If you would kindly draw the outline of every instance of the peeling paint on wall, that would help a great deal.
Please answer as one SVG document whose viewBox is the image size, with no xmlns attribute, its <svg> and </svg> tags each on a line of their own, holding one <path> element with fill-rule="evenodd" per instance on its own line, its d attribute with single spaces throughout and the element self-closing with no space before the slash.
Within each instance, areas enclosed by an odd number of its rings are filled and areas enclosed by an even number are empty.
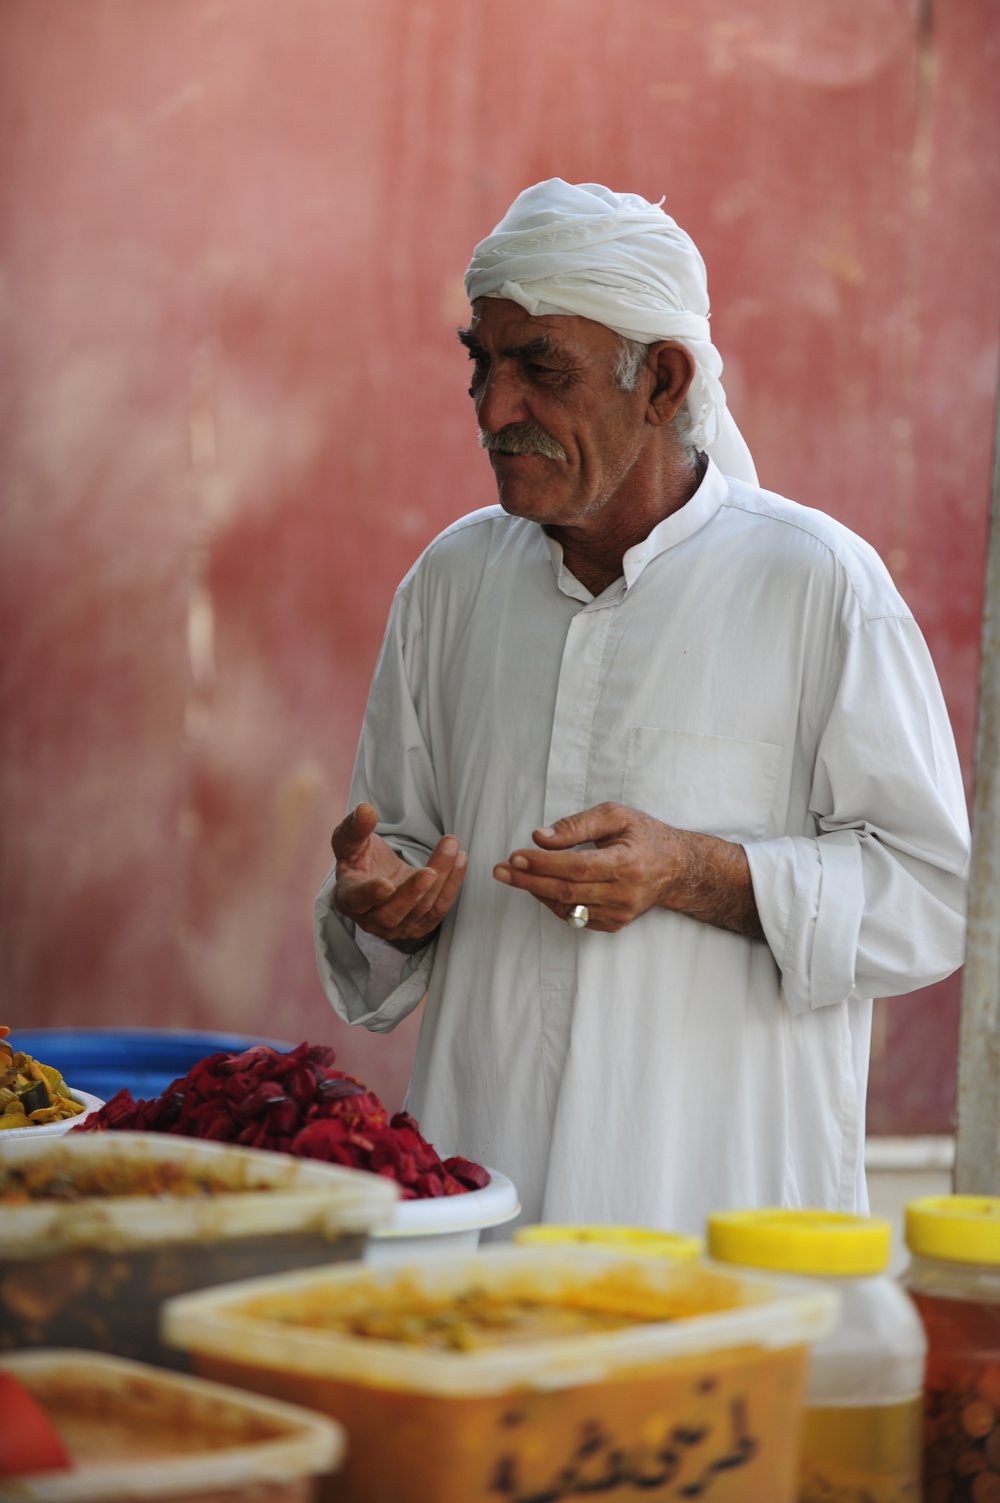
<svg viewBox="0 0 1000 1503">
<path fill-rule="evenodd" d="M 8 0 L 0 17 L 0 320 L 6 351 L 0 374 L 0 683 L 0 971 L 5 1022 L 204 1025 L 333 1041 L 345 1066 L 397 1101 L 405 1083 L 416 1020 L 387 1038 L 340 1026 L 321 995 L 310 947 L 310 908 L 343 807 L 367 685 L 393 589 L 421 547 L 453 517 L 493 500 L 491 475 L 477 447 L 454 329 L 466 316 L 461 276 L 470 250 L 529 181 L 555 174 L 660 196 L 705 252 L 728 393 L 766 484 L 833 512 L 880 548 L 928 635 L 971 774 L 981 571 L 1000 317 L 1000 162 L 997 111 L 1000 17 L 990 0 L 918 5 L 912 0 L 650 0 L 488 7 L 462 0 L 367 0 L 367 4 L 258 0 Z M 882 1132 L 948 1129 L 958 997 L 954 982 L 880 1009 L 873 1054 L 871 1120 Z"/>
</svg>

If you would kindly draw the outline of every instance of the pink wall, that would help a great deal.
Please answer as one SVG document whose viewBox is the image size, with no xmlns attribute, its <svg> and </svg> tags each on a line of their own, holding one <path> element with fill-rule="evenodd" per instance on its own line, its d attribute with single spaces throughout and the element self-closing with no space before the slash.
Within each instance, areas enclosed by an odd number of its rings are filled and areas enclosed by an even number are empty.
<svg viewBox="0 0 1000 1503">
<path fill-rule="evenodd" d="M 971 767 L 980 591 L 1000 318 L 1000 12 L 986 0 L 690 0 L 505 0 L 131 0 L 7 0 L 0 14 L 0 252 L 3 692 L 0 1008 L 7 1023 L 205 1026 L 334 1041 L 343 1062 L 394 1101 L 404 1086 L 414 1028 L 381 1039 L 339 1026 L 322 998 L 311 953 L 309 910 L 343 804 L 366 687 L 393 587 L 421 546 L 450 518 L 492 499 L 490 473 L 476 446 L 453 329 L 466 313 L 460 278 L 470 249 L 523 185 L 554 173 L 659 197 L 702 246 L 728 392 L 766 484 L 835 513 L 880 548 L 928 635 L 946 689 L 966 767 Z M 873 1067 L 872 1123 L 882 1130 L 946 1129 L 952 1107 L 957 985 L 881 1008 Z"/>
</svg>

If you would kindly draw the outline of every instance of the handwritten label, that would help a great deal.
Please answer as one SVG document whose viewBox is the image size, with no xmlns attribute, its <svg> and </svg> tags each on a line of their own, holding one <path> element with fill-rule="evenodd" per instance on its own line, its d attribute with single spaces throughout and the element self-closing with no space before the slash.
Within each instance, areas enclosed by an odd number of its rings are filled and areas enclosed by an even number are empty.
<svg viewBox="0 0 1000 1503">
<path fill-rule="evenodd" d="M 564 1499 L 625 1491 L 644 1492 L 667 1488 L 664 1498 L 693 1499 L 707 1497 L 717 1476 L 747 1465 L 758 1453 L 759 1441 L 749 1433 L 744 1399 L 736 1397 L 729 1401 L 725 1424 L 672 1425 L 655 1444 L 625 1448 L 597 1420 L 583 1424 L 573 1453 L 547 1484 L 539 1489 L 524 1484 L 517 1455 L 500 1457 L 489 1483 L 489 1492 L 512 1503 L 557 1503 Z"/>
</svg>

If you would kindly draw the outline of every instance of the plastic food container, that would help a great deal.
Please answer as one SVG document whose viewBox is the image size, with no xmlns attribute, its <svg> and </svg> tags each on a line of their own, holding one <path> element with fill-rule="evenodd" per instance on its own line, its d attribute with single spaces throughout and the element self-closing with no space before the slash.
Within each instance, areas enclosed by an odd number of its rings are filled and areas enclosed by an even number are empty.
<svg viewBox="0 0 1000 1503">
<path fill-rule="evenodd" d="M 118 1499 L 183 1500 L 195 1503 L 305 1503 L 315 1497 L 315 1477 L 331 1472 L 339 1463 L 344 1447 L 343 1429 L 323 1416 L 216 1384 L 103 1355 L 72 1350 L 45 1350 L 3 1356 L 0 1367 L 12 1373 L 37 1399 L 60 1434 L 74 1463 L 72 1468 L 0 1479 L 0 1499 L 5 1503 L 111 1503 Z"/>
<path fill-rule="evenodd" d="M 514 1183 L 498 1171 L 490 1169 L 491 1182 L 484 1189 L 451 1196 L 397 1201 L 390 1225 L 373 1232 L 365 1246 L 365 1261 L 379 1263 L 476 1251 L 482 1231 L 508 1222 L 520 1213 L 520 1204 Z"/>
<path fill-rule="evenodd" d="M 795 1493 L 797 1446 L 808 1342 L 827 1332 L 835 1313 L 835 1296 L 826 1291 L 794 1290 L 773 1279 L 572 1249 L 493 1248 L 472 1256 L 378 1267 L 342 1267 L 293 1275 L 171 1300 L 164 1312 L 164 1337 L 192 1352 L 197 1371 L 329 1413 L 343 1421 L 349 1436 L 349 1458 L 327 1496 L 338 1503 L 479 1503 L 608 1494 L 665 1500 L 706 1495 L 715 1503 L 789 1503 Z M 621 1329 L 560 1336 L 479 1350 L 437 1350 L 321 1329 L 324 1312 L 390 1311 L 424 1303 L 455 1308 L 474 1291 L 493 1299 L 518 1298 L 636 1313 L 640 1323 Z"/>
<path fill-rule="evenodd" d="M 362 1172 L 279 1154 L 160 1134 L 71 1134 L 51 1142 L 0 1143 L 0 1172 L 10 1166 L 48 1166 L 72 1178 L 88 1167 L 169 1163 L 212 1174 L 234 1193 L 111 1197 L 95 1196 L 75 1201 L 39 1200 L 0 1206 L 0 1349 L 70 1345 L 171 1365 L 182 1362 L 177 1352 L 161 1347 L 158 1328 L 160 1303 L 173 1294 L 268 1273 L 360 1257 L 368 1231 L 390 1222 L 399 1190 L 390 1180 Z"/>
<path fill-rule="evenodd" d="M 624 1255 L 667 1259 L 687 1263 L 700 1257 L 705 1247 L 701 1238 L 649 1229 L 607 1225 L 591 1226 L 540 1224 L 521 1228 L 514 1235 L 515 1244 L 526 1246 L 587 1246 Z"/>
<path fill-rule="evenodd" d="M 924 1409 L 924 1503 L 996 1503 L 1000 1496 L 1000 1198 L 955 1196 L 917 1200 L 906 1205 L 905 1238 L 912 1257 L 904 1279 L 923 1320 L 929 1342 Z"/>
<path fill-rule="evenodd" d="M 920 1497 L 921 1407 L 926 1342 L 918 1315 L 907 1295 L 885 1273 L 891 1252 L 891 1227 L 882 1220 L 814 1211 L 772 1210 L 722 1213 L 708 1219 L 709 1256 L 728 1263 L 809 1277 L 835 1286 L 841 1297 L 841 1317 L 835 1328 L 812 1350 L 802 1443 L 800 1495 L 801 1500 L 863 1500 L 867 1503 L 917 1503 Z"/>
</svg>

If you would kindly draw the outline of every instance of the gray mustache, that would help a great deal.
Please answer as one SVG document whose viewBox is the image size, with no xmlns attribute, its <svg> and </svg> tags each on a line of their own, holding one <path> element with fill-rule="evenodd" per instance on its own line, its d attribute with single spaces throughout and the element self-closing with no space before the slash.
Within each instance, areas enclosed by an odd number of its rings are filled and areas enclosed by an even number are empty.
<svg viewBox="0 0 1000 1503">
<path fill-rule="evenodd" d="M 481 447 L 489 453 L 502 453 L 527 456 L 536 454 L 556 461 L 569 461 L 564 447 L 536 423 L 509 425 L 495 434 L 479 429 L 479 440 Z"/>
</svg>

